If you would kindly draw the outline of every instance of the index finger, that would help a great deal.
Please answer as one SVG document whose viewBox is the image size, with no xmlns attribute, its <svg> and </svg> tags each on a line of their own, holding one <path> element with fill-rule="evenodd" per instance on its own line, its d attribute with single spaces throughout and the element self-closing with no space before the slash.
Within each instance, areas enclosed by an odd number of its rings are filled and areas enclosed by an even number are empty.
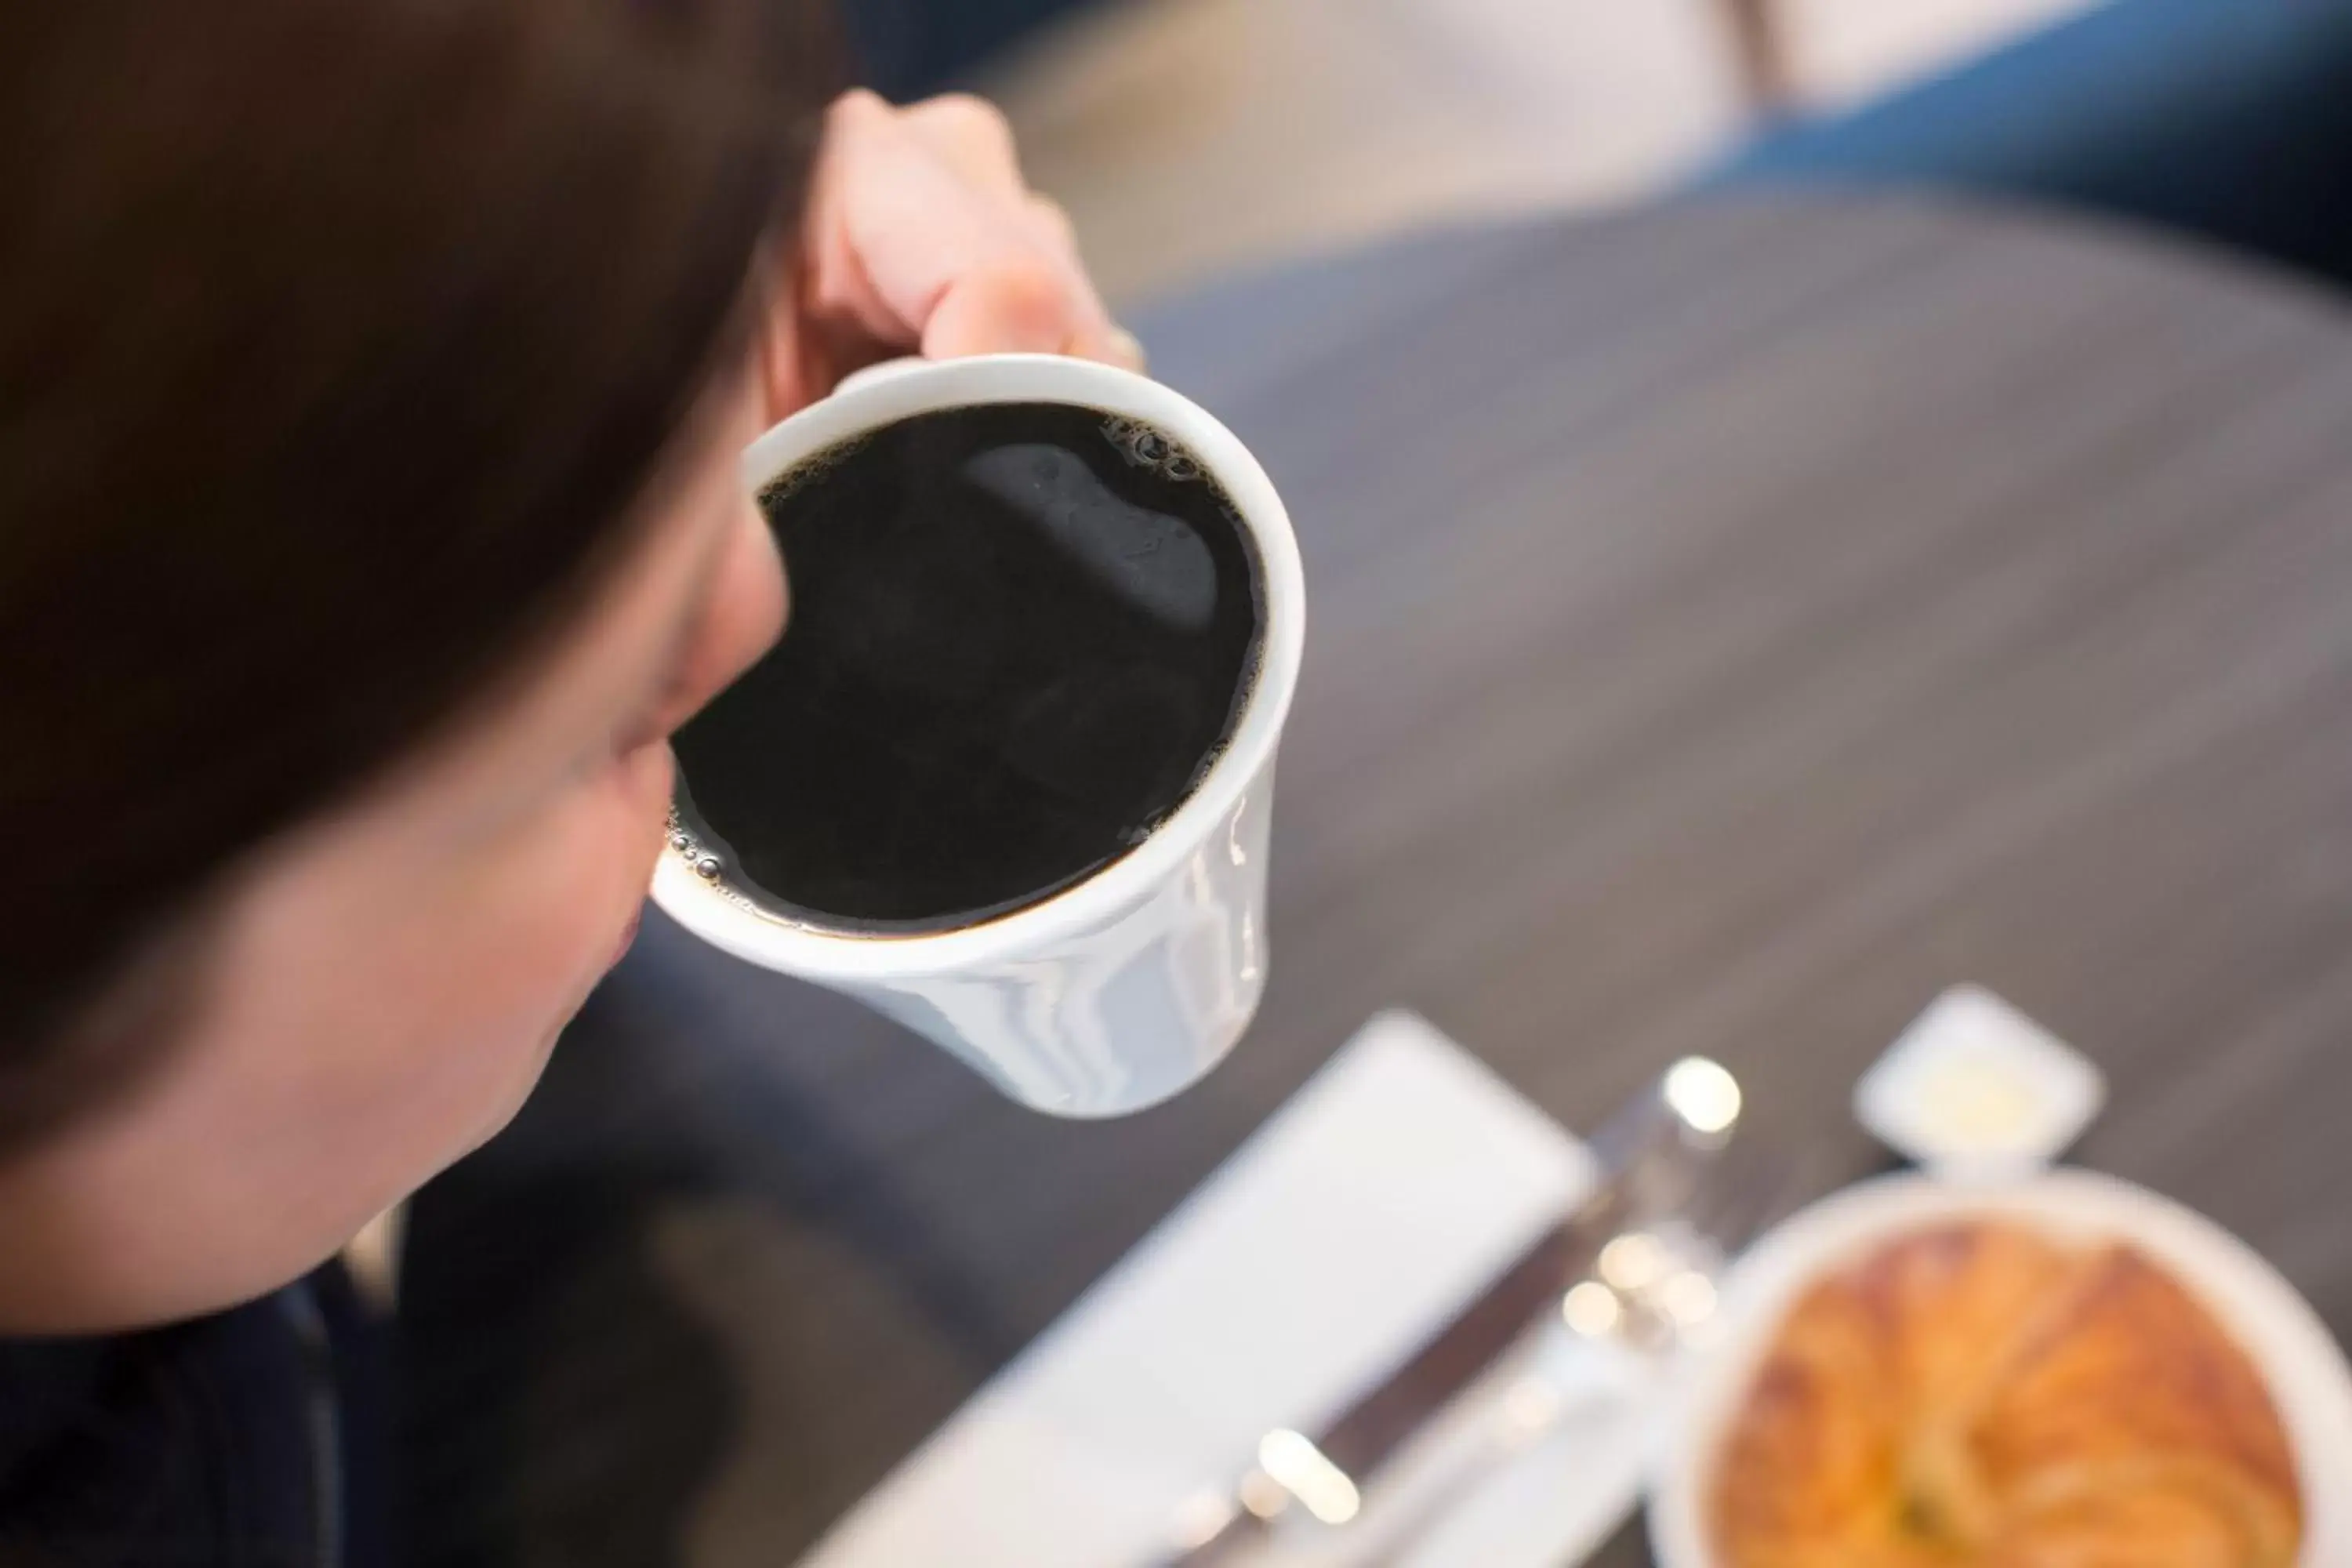
<svg viewBox="0 0 2352 1568">
<path fill-rule="evenodd" d="M 1027 191 L 1012 128 L 1003 112 L 987 100 L 967 93 L 950 93 L 918 101 L 895 111 L 900 124 L 976 186 L 1015 201 L 1026 196 Z"/>
<path fill-rule="evenodd" d="M 1100 340 L 1114 331 L 1084 273 L 1031 233 L 1019 206 L 976 184 L 948 163 L 876 99 L 862 105 L 845 100 L 841 109 L 842 158 L 821 183 L 811 209 L 810 257 L 817 300 L 849 310 L 883 340 L 938 357 L 1001 351 L 1064 352 Z"/>
</svg>

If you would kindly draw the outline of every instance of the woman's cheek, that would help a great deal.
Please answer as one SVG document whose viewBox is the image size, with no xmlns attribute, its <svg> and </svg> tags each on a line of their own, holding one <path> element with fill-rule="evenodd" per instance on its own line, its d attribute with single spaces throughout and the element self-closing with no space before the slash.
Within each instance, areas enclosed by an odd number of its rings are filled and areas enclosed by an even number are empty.
<svg viewBox="0 0 2352 1568">
<path fill-rule="evenodd" d="M 509 868 L 497 930 L 474 948 L 494 969 L 481 977 L 484 994 L 507 993 L 478 1016 L 499 1037 L 481 1061 L 500 1063 L 464 1145 L 474 1146 L 506 1124 L 535 1085 L 556 1037 L 619 957 L 639 915 L 665 830 L 671 772 L 666 745 L 655 745 L 625 755 L 580 784 L 531 833 L 530 866 Z"/>
<path fill-rule="evenodd" d="M 614 858 L 622 872 L 620 897 L 626 911 L 623 936 L 604 956 L 600 974 L 616 963 L 633 939 L 667 831 L 668 813 L 675 789 L 675 761 L 668 743 L 662 742 L 640 747 L 622 759 L 620 788 L 622 819 L 616 830 L 623 849 Z"/>
<path fill-rule="evenodd" d="M 576 880 L 572 895 L 585 916 L 578 924 L 575 977 L 583 987 L 572 1003 L 575 1006 L 618 958 L 620 942 L 634 925 L 645 901 L 666 830 L 667 807 L 672 795 L 673 765 L 667 743 L 640 746 L 615 759 L 582 804 L 582 820 L 562 854 Z"/>
<path fill-rule="evenodd" d="M 614 961 L 619 945 L 643 905 L 665 829 L 672 772 L 666 744 L 635 748 L 575 782 L 514 847 L 527 860 L 501 868 L 499 896 L 483 901 L 494 927 L 477 951 L 507 968 L 510 983 L 530 992 L 512 1000 L 534 1016 L 530 1044 L 567 1020 Z"/>
</svg>

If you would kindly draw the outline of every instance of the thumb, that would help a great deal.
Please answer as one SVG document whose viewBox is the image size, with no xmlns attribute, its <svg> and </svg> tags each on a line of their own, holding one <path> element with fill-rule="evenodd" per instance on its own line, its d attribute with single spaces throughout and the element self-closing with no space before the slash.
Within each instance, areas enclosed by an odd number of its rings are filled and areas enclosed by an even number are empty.
<svg viewBox="0 0 2352 1568">
<path fill-rule="evenodd" d="M 938 300 L 921 328 L 921 349 L 926 357 L 936 359 L 993 352 L 1061 353 L 1066 351 L 1081 331 L 1067 286 L 1046 262 L 1012 254 L 971 268 L 954 279 Z"/>
</svg>

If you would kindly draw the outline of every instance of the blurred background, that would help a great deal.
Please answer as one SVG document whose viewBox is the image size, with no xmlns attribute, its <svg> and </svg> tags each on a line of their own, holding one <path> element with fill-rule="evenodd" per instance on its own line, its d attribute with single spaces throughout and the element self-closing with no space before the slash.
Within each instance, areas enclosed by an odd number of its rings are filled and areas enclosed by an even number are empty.
<svg viewBox="0 0 2352 1568">
<path fill-rule="evenodd" d="M 849 0 L 849 20 L 871 79 L 895 98 L 962 85 L 993 97 L 1014 121 L 1034 181 L 1070 208 L 1108 293 L 1129 304 L 1222 270 L 1444 220 L 1621 201 L 1665 188 L 1708 164 L 1775 116 L 1832 113 L 2091 7 L 2091 0 Z"/>
</svg>

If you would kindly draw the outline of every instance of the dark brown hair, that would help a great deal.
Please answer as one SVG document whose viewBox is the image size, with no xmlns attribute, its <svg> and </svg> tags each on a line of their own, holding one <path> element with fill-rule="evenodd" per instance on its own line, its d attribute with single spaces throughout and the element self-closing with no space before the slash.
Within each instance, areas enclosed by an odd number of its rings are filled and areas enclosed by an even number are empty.
<svg viewBox="0 0 2352 1568">
<path fill-rule="evenodd" d="M 623 552 L 645 492 L 714 376 L 749 347 L 761 246 L 798 209 L 835 62 L 820 5 L 798 0 L 61 0 L 7 7 L 0 31 L 0 1143 L 49 1127 L 128 1075 L 176 919 L 257 842 L 344 794 L 529 654 Z"/>
</svg>

